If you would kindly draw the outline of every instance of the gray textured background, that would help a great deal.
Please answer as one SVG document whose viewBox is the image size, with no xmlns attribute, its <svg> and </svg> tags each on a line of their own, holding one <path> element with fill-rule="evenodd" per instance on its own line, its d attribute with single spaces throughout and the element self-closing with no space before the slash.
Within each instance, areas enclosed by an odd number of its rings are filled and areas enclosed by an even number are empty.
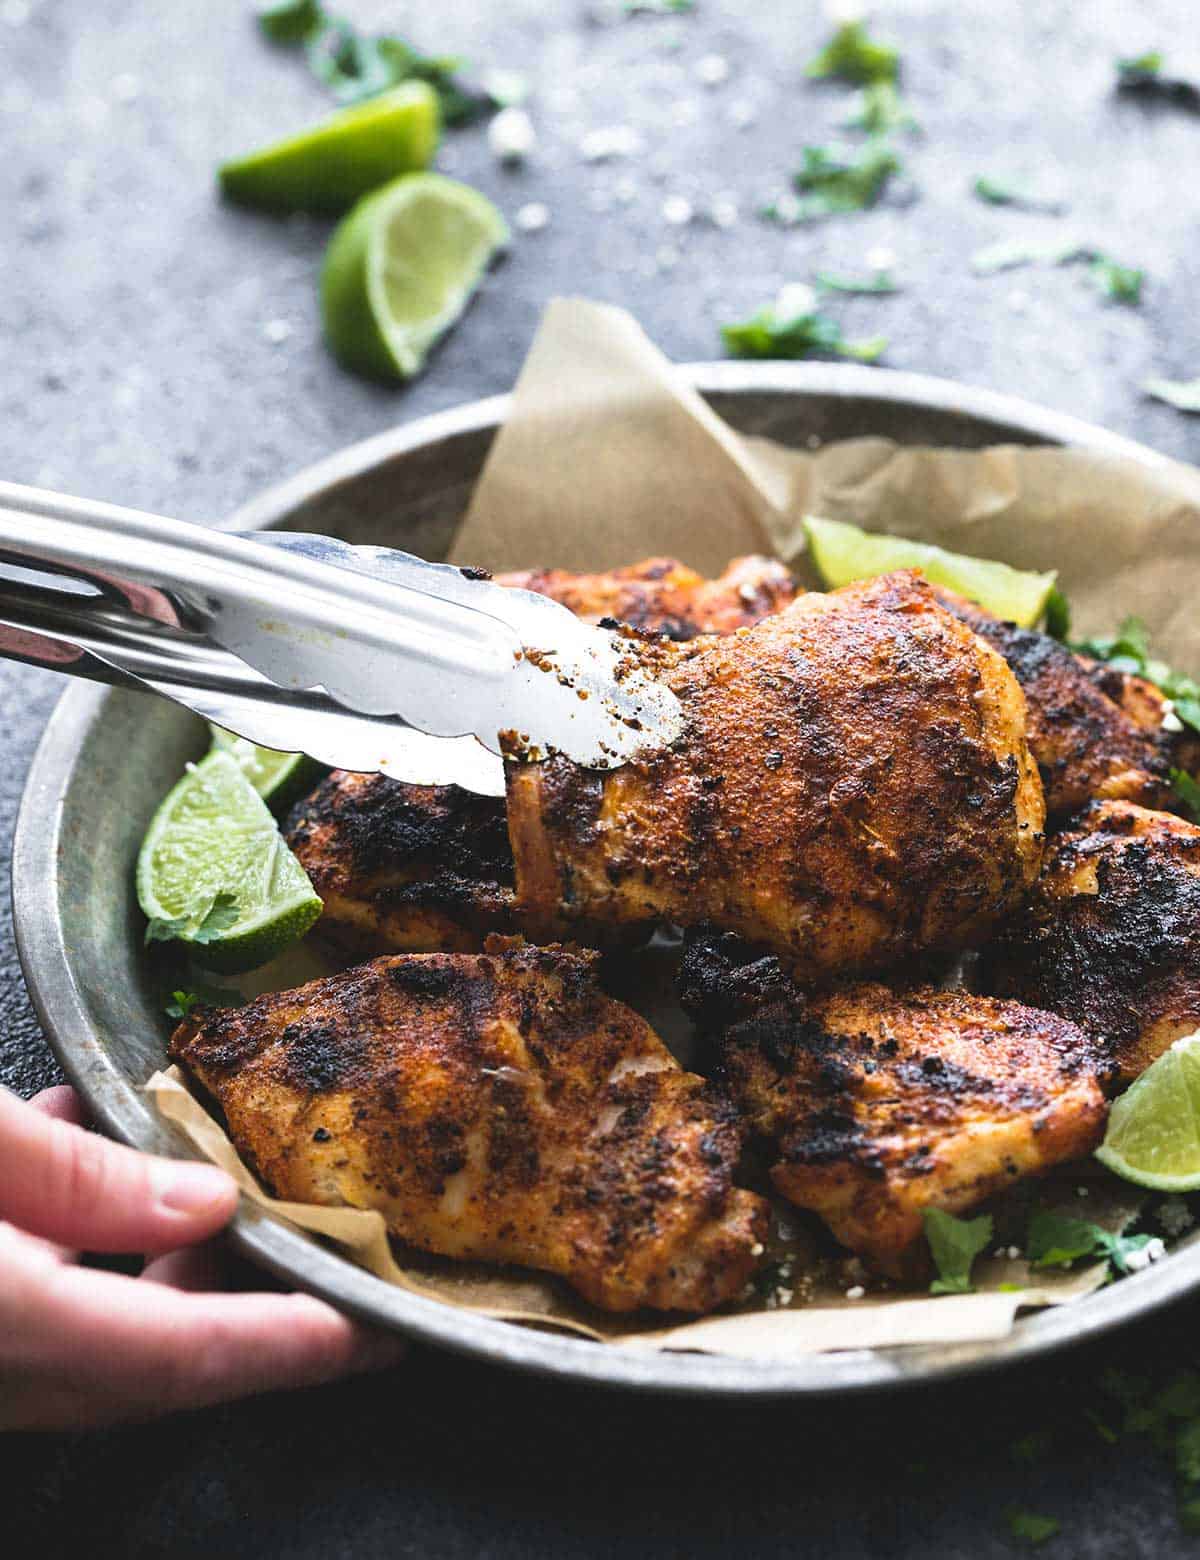
<svg viewBox="0 0 1200 1560">
<path fill-rule="evenodd" d="M 310 120 L 327 102 L 299 65 L 259 44 L 242 0 L 152 6 L 144 0 L 0 0 L 0 475 L 201 519 L 215 517 L 312 459 L 404 419 L 509 387 L 546 298 L 566 290 L 627 304 L 675 358 L 718 356 L 717 327 L 821 266 L 856 270 L 874 244 L 893 247 L 906 289 L 899 297 L 835 302 L 849 330 L 891 335 L 888 363 L 1017 392 L 1195 460 L 1200 424 L 1138 396 L 1143 376 L 1197 372 L 1195 191 L 1200 118 L 1113 97 L 1112 58 L 1161 45 L 1187 66 L 1196 28 L 1190 0 L 1089 4 L 904 0 L 878 8 L 905 48 L 905 86 L 927 134 L 911 151 L 914 194 L 862 216 L 785 232 L 754 221 L 757 205 L 782 188 L 804 142 L 825 140 L 848 100 L 840 89 L 805 84 L 800 69 L 825 32 L 818 6 L 702 0 L 694 17 L 624 19 L 598 5 L 463 0 L 440 7 L 346 4 L 358 19 L 405 26 L 426 46 L 529 72 L 541 147 L 524 170 L 498 170 L 479 130 L 450 135 L 440 166 L 488 189 L 509 215 L 534 198 L 550 207 L 549 228 L 519 240 L 464 322 L 412 388 L 386 391 L 344 378 L 320 347 L 313 284 L 327 226 L 223 209 L 211 190 L 216 161 Z M 1105 1362 L 1158 1365 L 1191 1359 L 1196 1309 L 1188 1305 L 1091 1353 L 955 1390 L 828 1409 L 708 1410 L 577 1394 L 424 1354 L 392 1378 L 197 1415 L 151 1431 L 9 1442 L 0 1479 L 10 1484 L 4 1553 L 57 1553 L 74 1530 L 95 1555 L 592 1556 L 1012 1554 L 1002 1508 L 1021 1501 L 1065 1520 L 1047 1555 L 1183 1555 L 1167 1467 L 1138 1443 L 1110 1448 L 1082 1430 L 1074 1412 Z M 998 238 L 1071 229 L 1150 273 L 1141 309 L 1106 305 L 1077 267 L 972 277 L 970 252 Z M 6 848 L 21 781 L 59 686 L 51 676 L 0 666 L 0 851 Z M 0 915 L 0 1079 L 27 1093 L 58 1076 L 23 995 L 5 906 Z M 1023 171 L 1071 199 L 1061 222 L 982 206 L 966 193 L 971 175 Z M 577 149 L 586 130 L 616 123 L 639 127 L 646 150 L 629 161 L 587 165 Z M 670 227 L 661 208 L 668 196 L 738 201 L 737 225 Z M 1058 1426 L 1050 1449 L 1033 1470 L 1008 1455 L 1011 1438 L 1048 1421 Z M 729 81 L 705 88 L 694 67 L 712 51 L 728 59 Z M 291 333 L 277 343 L 263 327 L 282 319 Z"/>
</svg>

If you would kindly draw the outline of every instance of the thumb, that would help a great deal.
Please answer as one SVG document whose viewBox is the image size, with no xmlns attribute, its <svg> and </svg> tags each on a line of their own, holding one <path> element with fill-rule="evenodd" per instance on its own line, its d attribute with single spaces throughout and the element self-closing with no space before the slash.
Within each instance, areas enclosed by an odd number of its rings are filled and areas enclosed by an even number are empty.
<svg viewBox="0 0 1200 1560">
<path fill-rule="evenodd" d="M 231 1178 L 214 1166 L 146 1156 L 34 1108 L 0 1087 L 0 1218 L 31 1234 L 83 1250 L 155 1253 L 203 1240 L 227 1223 L 237 1204 L 237 1189 Z"/>
</svg>

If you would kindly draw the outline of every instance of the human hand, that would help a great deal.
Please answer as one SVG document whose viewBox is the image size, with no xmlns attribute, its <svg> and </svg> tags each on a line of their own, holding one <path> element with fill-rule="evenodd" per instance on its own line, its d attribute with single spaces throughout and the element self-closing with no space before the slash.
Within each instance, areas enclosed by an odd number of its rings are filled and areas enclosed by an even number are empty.
<svg viewBox="0 0 1200 1560">
<path fill-rule="evenodd" d="M 78 1428 L 153 1416 L 278 1388 L 307 1386 L 396 1361 L 404 1350 L 399 1339 L 367 1330 L 315 1297 L 298 1294 L 212 1292 L 218 1264 L 213 1248 L 201 1246 L 232 1218 L 238 1195 L 233 1180 L 214 1166 L 142 1155 L 83 1129 L 79 1099 L 70 1088 L 49 1089 L 27 1104 L 0 1086 L 0 1348 L 0 1429 Z M 147 1254 L 150 1259 L 138 1279 L 82 1267 L 74 1261 L 79 1251 Z"/>
</svg>

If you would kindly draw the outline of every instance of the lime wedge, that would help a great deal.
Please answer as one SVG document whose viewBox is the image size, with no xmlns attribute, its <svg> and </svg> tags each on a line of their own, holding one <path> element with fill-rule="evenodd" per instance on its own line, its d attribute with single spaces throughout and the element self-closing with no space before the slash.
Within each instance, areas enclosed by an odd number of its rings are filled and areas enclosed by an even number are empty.
<svg viewBox="0 0 1200 1560">
<path fill-rule="evenodd" d="M 325 334 L 337 358 L 349 369 L 383 380 L 406 379 L 419 371 L 431 346 L 460 316 L 495 253 L 508 241 L 509 231 L 499 212 L 483 195 L 469 187 L 434 173 L 399 179 L 362 201 L 334 232 L 326 253 L 320 285 Z"/>
<path fill-rule="evenodd" d="M 1166 1192 L 1188 1192 L 1200 1189 L 1200 1031 L 1179 1039 L 1151 1065 L 1111 1107 L 1105 1139 L 1095 1155 L 1110 1171 L 1139 1185 Z"/>
<path fill-rule="evenodd" d="M 230 753 L 217 747 L 182 777 L 157 810 L 138 855 L 136 884 L 140 905 L 149 920 L 147 940 L 176 940 L 187 944 L 196 962 L 226 973 L 238 973 L 264 964 L 289 943 L 304 934 L 321 913 L 321 903 L 299 862 L 286 846 L 267 807 Z"/>
<path fill-rule="evenodd" d="M 439 135 L 439 108 L 436 92 L 424 81 L 409 81 L 359 104 L 347 108 L 300 134 L 220 166 L 218 177 L 225 195 L 244 204 L 276 210 L 344 211 L 363 195 L 402 174 L 426 168 L 436 151 Z"/>
<path fill-rule="evenodd" d="M 228 752 L 275 815 L 279 816 L 296 800 L 315 784 L 324 769 L 317 761 L 301 753 L 282 752 L 258 746 L 235 734 L 210 724 L 213 748 Z"/>
<path fill-rule="evenodd" d="M 978 559 L 905 538 L 869 532 L 851 524 L 807 515 L 803 522 L 812 559 L 825 584 L 831 589 L 906 567 L 920 569 L 930 581 L 956 591 L 1002 619 L 1028 628 L 1040 622 L 1057 577 L 1055 572 L 1041 573 L 1019 570 L 997 561 Z"/>
</svg>

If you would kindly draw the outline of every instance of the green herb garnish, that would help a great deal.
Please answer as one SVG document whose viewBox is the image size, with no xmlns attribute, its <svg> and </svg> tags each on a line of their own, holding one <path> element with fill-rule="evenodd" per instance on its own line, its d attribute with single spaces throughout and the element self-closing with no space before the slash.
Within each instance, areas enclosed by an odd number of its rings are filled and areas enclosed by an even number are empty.
<svg viewBox="0 0 1200 1560">
<path fill-rule="evenodd" d="M 1063 264 L 1076 260 L 1093 258 L 1096 252 L 1092 246 L 1076 238 L 1062 239 L 1025 239 L 1007 240 L 987 246 L 975 252 L 971 260 L 972 269 L 979 274 L 988 274 L 1033 263 Z"/>
<path fill-rule="evenodd" d="M 1178 77 L 1168 77 L 1163 74 L 1164 56 L 1161 51 L 1149 51 L 1139 56 L 1117 60 L 1117 90 L 1124 94 L 1160 99 L 1193 112 L 1200 112 L 1200 88 L 1194 82 Z"/>
<path fill-rule="evenodd" d="M 899 52 L 894 46 L 869 38 L 864 22 L 854 21 L 838 27 L 829 42 L 806 67 L 806 76 L 819 79 L 835 77 L 860 85 L 896 79 L 899 67 Z"/>
<path fill-rule="evenodd" d="M 1161 51 L 1150 51 L 1135 57 L 1119 59 L 1116 64 L 1119 79 L 1125 81 L 1132 77 L 1159 76 L 1165 58 Z"/>
<path fill-rule="evenodd" d="M 851 294 L 872 295 L 892 294 L 900 290 L 889 270 L 880 270 L 858 275 L 818 271 L 815 276 L 817 286 L 828 290 Z"/>
<path fill-rule="evenodd" d="M 1006 1511 L 1005 1518 L 1009 1531 L 1014 1538 L 1034 1546 L 1040 1545 L 1058 1534 L 1061 1528 L 1060 1520 L 1022 1508 L 1013 1507 Z"/>
<path fill-rule="evenodd" d="M 1074 650 L 1111 665 L 1117 669 L 1143 678 L 1155 685 L 1173 704 L 1175 713 L 1183 724 L 1200 733 L 1200 683 L 1190 677 L 1176 672 L 1165 663 L 1150 655 L 1148 630 L 1145 624 L 1135 616 L 1124 619 L 1115 635 L 1094 637 L 1071 645 Z"/>
<path fill-rule="evenodd" d="M 1127 1236 L 1109 1231 L 1096 1224 L 1042 1210 L 1035 1213 L 1030 1221 L 1026 1243 L 1027 1256 L 1033 1265 L 1039 1267 L 1069 1267 L 1077 1260 L 1088 1257 L 1105 1257 L 1120 1274 L 1130 1271 L 1128 1260 L 1131 1254 L 1144 1248 L 1153 1237 L 1146 1235 Z"/>
<path fill-rule="evenodd" d="M 802 165 L 793 177 L 793 185 L 802 193 L 785 208 L 787 216 L 779 208 L 774 213 L 780 221 L 801 222 L 862 210 L 876 203 L 892 173 L 902 171 L 902 161 L 886 141 L 876 138 L 857 148 L 834 146 L 809 146 L 804 148 Z"/>
<path fill-rule="evenodd" d="M 427 81 L 438 94 L 443 124 L 453 126 L 469 123 L 495 106 L 489 94 L 468 88 L 457 78 L 463 62 L 454 57 L 425 55 L 397 35 L 371 36 L 360 32 L 350 21 L 327 13 L 317 0 L 281 0 L 258 10 L 260 27 L 275 42 L 304 48 L 311 71 L 345 104 L 375 96 L 411 78 Z"/>
<path fill-rule="evenodd" d="M 1200 823 L 1200 785 L 1194 777 L 1180 768 L 1172 768 L 1170 772 L 1170 780 L 1176 795 L 1186 810 L 1192 821 Z"/>
<path fill-rule="evenodd" d="M 1066 204 L 1057 198 L 1046 195 L 1020 180 L 1000 178 L 989 175 L 979 175 L 974 179 L 972 187 L 975 194 L 981 199 L 991 204 L 1010 205 L 1024 209 L 1048 212 L 1063 212 Z"/>
<path fill-rule="evenodd" d="M 1144 275 L 1144 270 L 1124 266 L 1101 255 L 1093 263 L 1091 273 L 1096 285 L 1113 301 L 1132 304 L 1140 304 Z"/>
<path fill-rule="evenodd" d="M 983 1215 L 971 1220 L 962 1220 L 934 1207 L 923 1210 L 924 1229 L 931 1253 L 939 1275 L 930 1285 L 930 1294 L 971 1293 L 970 1271 L 974 1260 L 990 1243 L 993 1231 L 993 1218 L 989 1215 Z"/>
<path fill-rule="evenodd" d="M 1066 641 L 1069 635 L 1071 619 L 1071 608 L 1067 598 L 1057 585 L 1052 587 L 1047 597 L 1044 611 L 1043 632 L 1060 641 Z"/>
<path fill-rule="evenodd" d="M 221 1007 L 239 1006 L 243 999 L 238 991 L 198 983 L 193 989 L 177 989 L 172 992 L 171 999 L 164 1007 L 165 1014 L 172 1019 L 181 1020 L 189 1016 L 193 1008 L 198 1005 Z"/>
<path fill-rule="evenodd" d="M 1160 378 L 1153 378 L 1143 382 L 1142 389 L 1146 395 L 1170 404 L 1179 410 L 1191 413 L 1200 412 L 1200 378 L 1184 381 L 1179 381 Z"/>
<path fill-rule="evenodd" d="M 691 14 L 696 8 L 696 0 L 623 0 L 622 9 L 627 16 L 641 14 L 664 15 Z"/>
<path fill-rule="evenodd" d="M 849 113 L 842 122 L 846 128 L 859 129 L 874 135 L 885 135 L 902 131 L 919 134 L 921 125 L 900 95 L 894 83 L 888 79 L 869 83 L 859 92 Z"/>
<path fill-rule="evenodd" d="M 219 891 L 198 923 L 190 916 L 171 918 L 155 917 L 148 922 L 145 933 L 145 942 L 168 941 L 184 937 L 191 942 L 203 945 L 212 942 L 236 923 L 241 912 L 236 896 L 226 891 Z"/>
<path fill-rule="evenodd" d="M 875 361 L 887 347 L 884 336 L 850 341 L 845 337 L 838 322 L 818 309 L 814 290 L 800 283 L 782 288 L 774 302 L 744 321 L 723 326 L 721 332 L 726 348 L 732 355 L 747 358 L 800 358 L 816 354 L 824 354 L 850 358 L 865 362 Z"/>
</svg>

